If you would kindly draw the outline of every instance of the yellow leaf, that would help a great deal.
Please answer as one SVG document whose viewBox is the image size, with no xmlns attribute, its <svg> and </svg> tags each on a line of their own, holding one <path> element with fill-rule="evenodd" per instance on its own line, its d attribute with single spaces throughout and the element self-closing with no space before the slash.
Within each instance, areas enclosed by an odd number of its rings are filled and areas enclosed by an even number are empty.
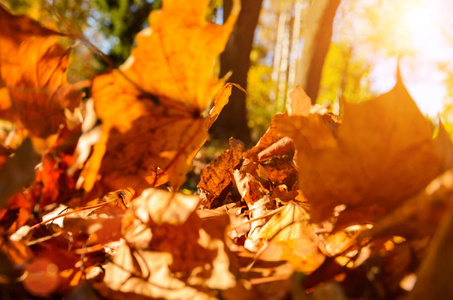
<svg viewBox="0 0 453 300">
<path fill-rule="evenodd" d="M 213 62 L 223 50 L 238 14 L 239 7 L 235 5 L 225 25 L 212 24 L 206 21 L 204 17 L 208 1 L 204 0 L 194 3 L 166 0 L 161 11 L 153 12 L 150 17 L 150 27 L 136 35 L 137 45 L 128 59 L 118 70 L 95 78 L 92 90 L 96 111 L 103 124 L 104 135 L 108 137 L 99 142 L 106 145 L 105 154 L 102 147 L 96 147 L 88 166 L 82 174 L 85 178 L 84 188 L 91 191 L 100 173 L 100 186 L 108 191 L 127 186 L 140 190 L 148 186 L 145 179 L 155 170 L 159 168 L 168 175 L 169 182 L 174 187 L 179 187 L 185 180 L 185 174 L 190 170 L 193 158 L 208 137 L 207 130 L 227 101 L 228 96 L 231 91 L 231 85 L 227 85 L 220 93 L 215 109 L 205 119 L 201 116 L 224 83 L 213 75 Z"/>
<path fill-rule="evenodd" d="M 275 214 L 265 225 L 260 232 L 260 237 L 268 239 L 269 243 L 263 250 L 259 257 L 264 260 L 285 260 L 289 262 L 295 270 L 306 273 L 310 273 L 317 269 L 324 261 L 325 257 L 319 250 L 317 237 L 315 235 L 313 225 L 309 224 L 309 216 L 300 203 L 291 201 L 286 205 L 284 209 Z"/>
</svg>

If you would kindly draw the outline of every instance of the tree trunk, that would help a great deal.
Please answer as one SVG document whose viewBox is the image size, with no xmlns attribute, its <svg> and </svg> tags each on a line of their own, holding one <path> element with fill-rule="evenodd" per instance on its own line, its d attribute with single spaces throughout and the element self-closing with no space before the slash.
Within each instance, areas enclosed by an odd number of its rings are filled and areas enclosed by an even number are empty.
<svg viewBox="0 0 453 300">
<path fill-rule="evenodd" d="M 305 25 L 304 42 L 304 46 L 302 54 L 302 58 L 299 63 L 296 78 L 296 82 L 300 84 L 307 94 L 312 100 L 313 104 L 316 101 L 318 93 L 324 62 L 328 51 L 332 36 L 332 32 L 333 22 L 336 12 L 341 0 L 317 0 L 312 2 L 308 12 L 307 20 Z"/>
<path fill-rule="evenodd" d="M 230 71 L 234 72 L 228 81 L 241 85 L 246 90 L 247 88 L 247 75 L 250 65 L 250 54 L 252 47 L 254 32 L 257 24 L 262 3 L 262 0 L 242 0 L 241 3 L 242 8 L 235 27 L 232 33 L 225 49 L 220 58 L 221 67 L 220 74 L 221 77 Z M 247 125 L 246 106 L 246 95 L 241 91 L 234 88 L 228 103 L 211 129 L 211 134 L 214 138 L 227 140 L 231 136 L 241 140 L 247 144 L 250 144 L 250 131 Z M 232 0 L 224 0 L 224 21 L 228 17 L 232 6 Z"/>
</svg>

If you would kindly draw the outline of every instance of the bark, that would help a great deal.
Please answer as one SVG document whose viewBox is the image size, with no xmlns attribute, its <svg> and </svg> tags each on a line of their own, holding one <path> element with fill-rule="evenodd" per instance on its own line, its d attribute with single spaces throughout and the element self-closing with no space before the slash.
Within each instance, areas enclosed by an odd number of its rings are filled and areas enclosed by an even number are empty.
<svg viewBox="0 0 453 300">
<path fill-rule="evenodd" d="M 252 49 L 254 34 L 262 4 L 262 0 L 242 0 L 241 3 L 242 8 L 235 27 L 231 35 L 224 52 L 222 54 L 220 60 L 221 67 L 220 74 L 221 77 L 230 71 L 234 74 L 230 77 L 229 82 L 237 83 L 247 90 L 247 76 L 250 65 L 250 53 Z M 236 138 L 250 145 L 250 131 L 247 125 L 246 106 L 246 95 L 237 89 L 234 89 L 228 103 L 211 129 L 211 134 L 214 138 L 226 140 L 230 137 Z M 224 20 L 228 17 L 232 6 L 232 0 L 224 0 Z"/>
<path fill-rule="evenodd" d="M 341 0 L 317 0 L 312 2 L 308 12 L 307 21 L 305 25 L 304 44 L 301 61 L 299 63 L 296 78 L 296 83 L 299 83 L 311 99 L 313 103 L 316 101 L 321 80 L 322 70 L 332 37 L 332 31 L 333 23 L 336 12 Z"/>
</svg>

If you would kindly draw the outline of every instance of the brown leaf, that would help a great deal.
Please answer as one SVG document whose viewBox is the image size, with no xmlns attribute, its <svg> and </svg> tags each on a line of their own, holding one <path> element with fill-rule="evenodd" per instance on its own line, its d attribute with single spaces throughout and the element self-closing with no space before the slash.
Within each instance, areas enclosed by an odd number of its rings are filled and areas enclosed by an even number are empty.
<svg viewBox="0 0 453 300">
<path fill-rule="evenodd" d="M 424 260 L 417 271 L 417 279 L 413 291 L 404 299 L 425 299 L 429 298 L 436 299 L 441 299 L 453 295 L 453 288 L 450 281 L 446 278 L 451 278 L 453 267 L 453 260 L 450 253 L 453 251 L 453 246 L 451 242 L 453 237 L 453 210 L 451 207 L 442 220 L 430 245 Z"/>
<path fill-rule="evenodd" d="M 168 182 L 168 174 L 165 173 L 162 169 L 158 168 L 154 169 L 156 170 L 151 170 L 150 175 L 145 178 L 148 184 L 149 184 L 153 187 L 158 187 Z"/>
<path fill-rule="evenodd" d="M 404 199 L 420 190 L 442 171 L 443 160 L 438 158 L 437 148 L 432 138 L 432 126 L 422 115 L 399 79 L 393 90 L 375 99 L 356 104 L 344 102 L 344 117 L 343 124 L 336 133 L 329 124 L 322 121 L 322 117 L 316 114 L 304 119 L 300 117 L 290 117 L 284 122 L 278 123 L 278 128 L 295 140 L 297 152 L 297 163 L 299 167 L 299 183 L 304 194 L 312 206 L 312 221 L 317 222 L 327 219 L 331 216 L 334 207 L 341 204 L 347 204 L 347 209 L 363 211 L 377 207 L 381 214 L 398 206 Z M 374 219 L 377 215 L 368 216 Z"/>
<path fill-rule="evenodd" d="M 208 208 L 214 208 L 222 205 L 223 198 L 226 196 L 225 190 L 231 186 L 232 182 L 232 171 L 238 166 L 242 159 L 242 154 L 244 150 L 244 145 L 241 141 L 231 138 L 229 141 L 231 148 L 219 156 L 208 165 L 203 171 L 201 175 L 200 181 L 197 187 L 200 189 L 200 197 L 204 206 Z"/>
<path fill-rule="evenodd" d="M 84 279 L 83 274 L 89 273 L 90 269 L 105 260 L 105 255 L 104 250 L 90 253 L 86 253 L 82 256 L 72 249 L 72 241 L 69 235 L 64 234 L 60 235 L 55 235 L 49 239 L 51 233 L 45 228 L 41 228 L 35 232 L 34 236 L 38 239 L 32 242 L 31 248 L 35 254 L 29 268 L 33 267 L 33 263 L 37 263 L 39 267 L 34 274 L 25 274 L 29 276 L 26 280 L 30 280 L 33 285 L 31 292 L 35 291 L 39 293 L 44 292 L 40 287 L 35 285 L 40 282 L 34 278 L 41 273 L 49 271 L 51 274 L 46 275 L 55 275 L 57 280 L 56 284 L 51 291 L 47 292 L 59 295 L 63 295 L 76 286 Z"/>
<path fill-rule="evenodd" d="M 27 186 L 33 182 L 35 175 L 35 167 L 39 162 L 39 157 L 34 150 L 31 142 L 28 138 L 18 149 L 14 155 L 7 160 L 0 172 L 0 207 L 4 206 L 8 198 L 20 189 Z"/>
<path fill-rule="evenodd" d="M 233 170 L 233 176 L 235 184 L 242 198 L 247 204 L 250 208 L 256 202 L 265 196 L 268 192 L 256 178 L 252 174 L 248 173 L 238 170 Z"/>
<path fill-rule="evenodd" d="M 292 157 L 284 157 L 276 156 L 269 161 L 261 163 L 261 165 L 266 172 L 269 181 L 272 185 L 274 187 L 281 185 L 284 185 L 291 189 L 296 185 L 297 181 L 297 172 L 293 163 L 292 162 Z"/>
<path fill-rule="evenodd" d="M 265 149 L 258 153 L 258 161 L 263 161 L 272 157 L 273 156 L 285 154 L 289 152 L 294 150 L 294 143 L 292 139 L 288 137 L 284 137 L 279 140 Z"/>
<path fill-rule="evenodd" d="M 376 222 L 373 228 L 362 233 L 359 237 L 382 237 L 396 235 L 402 236 L 406 238 L 414 238 L 432 235 L 435 231 L 444 214 L 453 204 L 451 200 L 453 193 L 453 170 L 450 169 L 437 177 L 432 181 L 421 191 L 412 197 L 406 200 L 403 204 L 393 211 L 388 213 Z"/>
<path fill-rule="evenodd" d="M 121 227 L 122 215 L 113 216 L 109 215 L 96 213 L 82 218 L 69 216 L 64 218 L 63 224 L 63 228 L 66 232 L 71 233 L 74 241 L 73 247 L 78 248 L 82 248 L 87 246 L 102 245 L 119 240 L 121 237 Z"/>
<path fill-rule="evenodd" d="M 275 124 L 276 120 L 280 118 L 284 115 L 276 114 L 273 118 L 269 128 L 263 136 L 261 137 L 256 146 L 255 146 L 245 153 L 244 152 L 244 157 L 247 158 L 251 159 L 253 161 L 258 161 L 258 154 L 272 145 L 277 142 L 284 137 L 283 135 L 279 133 Z"/>
</svg>

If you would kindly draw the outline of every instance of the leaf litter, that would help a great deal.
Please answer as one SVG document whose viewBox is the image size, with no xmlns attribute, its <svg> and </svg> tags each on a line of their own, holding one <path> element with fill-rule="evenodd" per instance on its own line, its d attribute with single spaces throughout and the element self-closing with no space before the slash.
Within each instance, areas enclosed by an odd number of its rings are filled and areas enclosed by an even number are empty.
<svg viewBox="0 0 453 300">
<path fill-rule="evenodd" d="M 93 79 L 91 89 L 93 100 L 84 99 L 82 90 L 88 83 L 69 84 L 65 79 L 71 47 L 65 49 L 60 42 L 66 35 L 43 27 L 26 16 L 15 16 L 0 6 L 0 115 L 12 124 L 11 143 L 3 142 L 0 150 L 0 173 L 3 177 L 0 216 L 0 290 L 6 298 L 61 297 L 84 293 L 92 298 L 135 299 L 151 298 L 168 299 L 379 299 L 440 297 L 452 294 L 448 280 L 450 269 L 453 145 L 440 123 L 436 134 L 433 126 L 419 111 L 399 77 L 393 90 L 374 99 L 358 103 L 342 102 L 343 118 L 332 114 L 324 107 L 314 104 L 299 86 L 291 93 L 286 113 L 275 116 L 268 130 L 253 148 L 246 150 L 242 141 L 230 139 L 230 148 L 203 170 L 196 196 L 177 192 L 191 167 L 193 158 L 208 137 L 207 131 L 226 104 L 234 84 L 215 77 L 212 71 L 213 62 L 225 46 L 239 10 L 238 1 L 225 25 L 212 24 L 203 20 L 208 0 L 191 3 L 165 0 L 161 11 L 152 12 L 150 27 L 137 34 L 137 46 L 123 65 Z"/>
</svg>

